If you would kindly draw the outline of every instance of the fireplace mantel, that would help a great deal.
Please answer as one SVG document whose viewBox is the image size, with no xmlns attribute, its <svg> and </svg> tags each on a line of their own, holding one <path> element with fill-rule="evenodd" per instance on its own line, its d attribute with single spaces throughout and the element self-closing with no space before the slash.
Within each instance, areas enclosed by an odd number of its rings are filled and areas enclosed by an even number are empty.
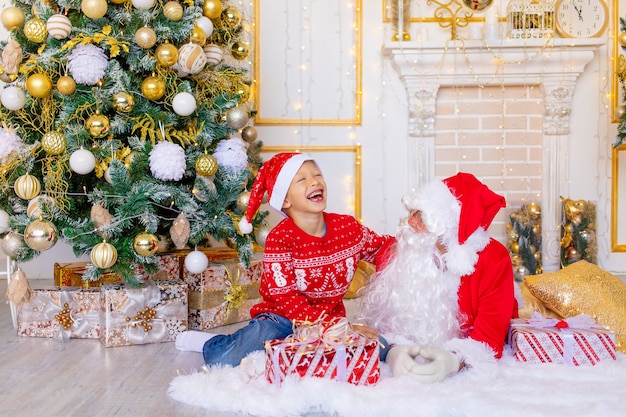
<svg viewBox="0 0 626 417">
<path fill-rule="evenodd" d="M 389 57 L 407 91 L 409 113 L 408 126 L 408 151 L 413 157 L 408 168 L 408 183 L 420 186 L 435 178 L 435 166 L 434 161 L 436 102 L 439 88 L 453 86 L 524 85 L 541 85 L 544 93 L 543 145 L 545 150 L 542 162 L 542 251 L 544 272 L 553 271 L 560 269 L 560 209 L 559 197 L 565 189 L 565 167 L 561 159 L 553 155 L 562 155 L 568 144 L 573 93 L 579 76 L 593 59 L 598 48 L 606 43 L 606 38 L 580 39 L 542 39 L 485 41 L 481 40 L 408 42 L 387 42 L 383 48 L 383 54 Z"/>
</svg>

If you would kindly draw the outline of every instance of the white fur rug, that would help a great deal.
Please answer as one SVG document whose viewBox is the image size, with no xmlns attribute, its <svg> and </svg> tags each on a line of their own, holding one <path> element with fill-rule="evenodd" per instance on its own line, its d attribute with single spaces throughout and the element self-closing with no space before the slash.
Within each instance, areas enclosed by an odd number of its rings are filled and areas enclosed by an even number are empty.
<svg viewBox="0 0 626 417">
<path fill-rule="evenodd" d="M 215 411 L 237 413 L 262 417 L 280 417 L 312 415 L 351 417 L 381 417 L 388 416 L 411 417 L 552 417 L 556 416 L 579 417 L 609 417 L 626 416 L 626 355 L 618 353 L 617 361 L 604 361 L 593 367 L 575 367 L 551 364 L 532 364 L 517 362 L 508 351 L 498 363 L 481 365 L 436 384 L 423 384 L 406 377 L 393 379 L 386 364 L 381 364 L 383 377 L 377 385 L 366 387 L 315 378 L 307 379 L 289 379 L 280 387 L 268 383 L 264 377 L 264 355 L 260 352 L 251 354 L 241 367 L 206 368 L 190 374 L 177 376 L 170 384 L 169 394 L 178 401 Z"/>
</svg>

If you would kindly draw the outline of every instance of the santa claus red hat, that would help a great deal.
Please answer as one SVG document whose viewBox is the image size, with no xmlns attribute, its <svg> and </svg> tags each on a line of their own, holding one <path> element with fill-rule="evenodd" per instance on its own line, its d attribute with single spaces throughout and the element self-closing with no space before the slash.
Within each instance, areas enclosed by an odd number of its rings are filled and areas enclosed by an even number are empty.
<svg viewBox="0 0 626 417">
<path fill-rule="evenodd" d="M 277 154 L 263 163 L 255 179 L 250 195 L 247 210 L 239 224 L 240 231 L 245 234 L 251 233 L 253 229 L 252 224 L 252 219 L 262 204 L 265 193 L 268 193 L 269 201 L 269 205 L 282 214 L 285 215 L 282 211 L 282 207 L 290 184 L 295 175 L 305 161 L 313 160 L 310 156 L 296 152 L 286 152 Z"/>
<path fill-rule="evenodd" d="M 506 206 L 505 198 L 495 193 L 473 175 L 469 173 L 462 172 L 441 181 L 434 181 L 421 189 L 415 194 L 403 198 L 403 203 L 408 210 L 420 210 L 425 225 L 431 232 L 443 236 L 443 243 L 451 243 L 454 239 L 458 245 L 463 245 L 468 238 L 479 228 L 487 230 L 498 211 Z"/>
</svg>

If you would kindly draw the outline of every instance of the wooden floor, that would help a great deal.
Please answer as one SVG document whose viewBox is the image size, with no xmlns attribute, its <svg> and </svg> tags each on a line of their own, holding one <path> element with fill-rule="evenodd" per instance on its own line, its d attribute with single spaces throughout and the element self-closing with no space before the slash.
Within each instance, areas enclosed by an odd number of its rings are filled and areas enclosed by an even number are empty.
<svg viewBox="0 0 626 417">
<path fill-rule="evenodd" d="M 204 416 L 226 417 L 232 415 L 216 413 L 177 402 L 167 395 L 167 390 L 170 382 L 179 372 L 188 373 L 202 366 L 203 361 L 200 353 L 181 352 L 176 350 L 173 342 L 122 347 L 105 348 L 99 340 L 75 339 L 64 342 L 41 338 L 18 337 L 12 323 L 9 305 L 5 302 L 6 280 L 0 280 L 0 294 L 2 298 L 0 305 L 0 417 L 142 417 L 179 416 L 183 417 Z M 32 287 L 39 285 L 52 285 L 52 281 L 38 280 L 30 282 Z M 226 332 L 233 331 L 233 326 L 215 330 Z"/>
</svg>

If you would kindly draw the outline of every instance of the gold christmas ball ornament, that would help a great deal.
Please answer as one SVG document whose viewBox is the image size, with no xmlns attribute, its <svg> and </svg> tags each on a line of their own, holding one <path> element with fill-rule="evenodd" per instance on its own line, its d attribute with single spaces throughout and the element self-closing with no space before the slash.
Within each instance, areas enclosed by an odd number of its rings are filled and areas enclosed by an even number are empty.
<svg viewBox="0 0 626 417">
<path fill-rule="evenodd" d="M 116 111 L 120 113 L 127 113 L 131 112 L 134 106 L 135 102 L 134 97 L 130 94 L 126 92 L 122 91 L 114 94 L 113 97 L 113 106 Z"/>
<path fill-rule="evenodd" d="M 41 186 L 39 180 L 34 176 L 30 174 L 24 174 L 16 179 L 14 186 L 14 190 L 17 196 L 25 200 L 29 200 L 35 197 L 40 194 Z"/>
<path fill-rule="evenodd" d="M 110 130 L 110 122 L 107 116 L 103 115 L 97 111 L 87 118 L 85 125 L 91 137 L 98 138 L 102 138 L 108 135 Z"/>
<path fill-rule="evenodd" d="M 246 58 L 249 54 L 249 49 L 247 45 L 245 43 L 241 42 L 235 42 L 231 47 L 231 54 L 234 58 L 238 60 L 242 60 Z"/>
<path fill-rule="evenodd" d="M 229 126 L 234 129 L 238 130 L 244 127 L 248 123 L 249 119 L 248 112 L 244 109 L 240 107 L 236 107 L 229 109 L 226 113 L 226 121 Z"/>
<path fill-rule="evenodd" d="M 626 32 L 620 32 L 618 39 L 620 46 L 625 47 L 626 47 Z"/>
<path fill-rule="evenodd" d="M 250 143 L 254 142 L 257 138 L 258 137 L 258 133 L 256 129 L 254 127 L 250 126 L 245 126 L 247 127 L 244 127 L 241 133 L 241 136 L 243 140 L 249 143 Z"/>
<path fill-rule="evenodd" d="M 58 237 L 58 232 L 56 226 L 49 221 L 42 219 L 37 219 L 30 223 L 26 228 L 24 232 L 24 240 L 27 246 L 36 251 L 44 251 L 50 249 L 56 244 Z"/>
<path fill-rule="evenodd" d="M 54 38 L 59 40 L 67 38 L 70 34 L 72 29 L 72 25 L 68 17 L 62 14 L 56 14 L 49 17 L 46 23 L 46 27 L 49 34 Z"/>
<path fill-rule="evenodd" d="M 197 174 L 199 175 L 208 177 L 216 174 L 218 170 L 219 166 L 216 158 L 211 155 L 207 154 L 203 154 L 196 159 L 195 165 L 195 169 Z"/>
<path fill-rule="evenodd" d="M 157 100 L 164 96 L 166 90 L 166 86 L 165 82 L 161 79 L 155 76 L 150 76 L 145 79 L 142 83 L 141 88 L 142 93 L 147 99 L 152 100 Z"/>
<path fill-rule="evenodd" d="M 81 9 L 83 13 L 88 17 L 94 19 L 102 18 L 106 13 L 108 9 L 107 0 L 81 0 Z"/>
<path fill-rule="evenodd" d="M 145 257 L 152 256 L 158 250 L 158 246 L 159 242 L 157 237 L 153 234 L 149 233 L 139 233 L 135 238 L 133 243 L 133 247 L 136 253 L 140 255 Z"/>
<path fill-rule="evenodd" d="M 183 7 L 179 2 L 175 1 L 168 1 L 163 7 L 163 14 L 166 18 L 171 21 L 180 21 L 183 16 Z"/>
<path fill-rule="evenodd" d="M 240 193 L 237 198 L 236 203 L 237 208 L 242 212 L 246 212 L 249 202 L 251 192 L 247 191 L 243 191 L 245 192 Z"/>
<path fill-rule="evenodd" d="M 206 0 L 203 5 L 202 8 L 203 15 L 211 19 L 216 19 L 222 14 L 223 6 L 220 0 Z"/>
<path fill-rule="evenodd" d="M 232 6 L 228 6 L 222 13 L 222 20 L 226 25 L 228 27 L 232 29 L 236 29 L 240 25 L 242 20 L 239 10 Z"/>
<path fill-rule="evenodd" d="M 115 247 L 111 244 L 105 241 L 95 245 L 92 249 L 90 254 L 91 262 L 97 267 L 103 269 L 109 268 L 114 265 L 117 259 L 117 251 Z"/>
<path fill-rule="evenodd" d="M 109 0 L 110 3 L 115 4 L 123 4 L 127 2 L 127 0 Z"/>
<path fill-rule="evenodd" d="M 192 31 L 190 35 L 190 42 L 191 42 L 200 46 L 203 46 L 206 42 L 206 35 L 204 31 L 198 26 L 194 24 Z"/>
<path fill-rule="evenodd" d="M 266 239 L 268 235 L 272 228 L 267 224 L 263 224 L 256 229 L 254 235 L 256 243 L 262 247 L 264 247 L 266 242 Z"/>
<path fill-rule="evenodd" d="M 0 21 L 5 28 L 10 31 L 17 28 L 21 28 L 24 24 L 25 18 L 24 12 L 18 7 L 12 6 L 4 9 L 0 15 Z"/>
<path fill-rule="evenodd" d="M 155 55 L 156 60 L 159 65 L 163 67 L 170 67 L 177 63 L 178 59 L 178 48 L 174 45 L 168 42 L 161 44 L 156 48 Z"/>
<path fill-rule="evenodd" d="M 63 134 L 57 131 L 52 131 L 43 135 L 41 141 L 41 145 L 43 149 L 47 154 L 52 155 L 59 155 L 65 152 L 67 139 Z"/>
<path fill-rule="evenodd" d="M 156 34 L 152 28 L 146 26 L 141 28 L 136 31 L 135 36 L 135 41 L 137 45 L 145 49 L 151 48 L 156 44 L 157 38 Z"/>
<path fill-rule="evenodd" d="M 247 84 L 243 83 L 239 83 L 235 92 L 236 94 L 240 96 L 240 103 L 245 103 L 249 101 L 251 97 L 251 89 Z"/>
<path fill-rule="evenodd" d="M 72 94 L 76 91 L 76 82 L 72 77 L 68 76 L 61 76 L 57 81 L 56 87 L 59 92 L 64 95 L 68 96 Z"/>
<path fill-rule="evenodd" d="M 50 78 L 46 74 L 42 73 L 35 73 L 27 78 L 26 85 L 27 90 L 33 97 L 40 98 L 44 98 L 49 96 L 53 88 L 53 84 Z"/>
<path fill-rule="evenodd" d="M 178 52 L 178 65 L 181 70 L 189 74 L 195 74 L 201 71 L 204 67 L 207 61 L 207 59 L 201 46 L 194 43 L 187 43 L 179 47 Z"/>
<path fill-rule="evenodd" d="M 24 25 L 24 35 L 32 42 L 37 43 L 41 43 L 45 41 L 48 35 L 46 24 L 43 20 L 38 17 L 35 17 L 28 20 Z"/>
</svg>

